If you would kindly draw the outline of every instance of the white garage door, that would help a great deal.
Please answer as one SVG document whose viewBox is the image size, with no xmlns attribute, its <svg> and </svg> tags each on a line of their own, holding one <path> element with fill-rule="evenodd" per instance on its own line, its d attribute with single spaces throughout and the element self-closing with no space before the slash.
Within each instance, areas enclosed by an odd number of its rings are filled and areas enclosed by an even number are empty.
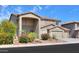
<svg viewBox="0 0 79 59">
<path fill-rule="evenodd" d="M 58 39 L 64 38 L 63 37 L 63 31 L 52 31 L 51 34 L 52 38 L 54 36 Z"/>
</svg>

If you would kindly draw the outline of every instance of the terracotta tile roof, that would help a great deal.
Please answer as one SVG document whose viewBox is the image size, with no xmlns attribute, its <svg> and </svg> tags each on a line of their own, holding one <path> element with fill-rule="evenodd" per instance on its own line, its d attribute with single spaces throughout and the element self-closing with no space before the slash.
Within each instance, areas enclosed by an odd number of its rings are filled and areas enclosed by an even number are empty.
<svg viewBox="0 0 79 59">
<path fill-rule="evenodd" d="M 54 27 L 47 30 L 50 30 L 55 28 L 59 28 L 65 30 L 63 31 L 67 31 L 71 30 L 61 26 L 54 26 Z"/>
<path fill-rule="evenodd" d="M 60 22 L 60 20 L 54 19 L 49 18 L 45 16 L 40 16 L 32 12 L 25 12 L 27 13 L 17 14 L 10 14 L 12 15 L 16 15 L 14 16 L 18 17 L 22 15 L 28 14 L 32 14 L 42 19 L 43 20 L 47 20 L 56 21 Z"/>
<path fill-rule="evenodd" d="M 22 15 L 29 14 L 33 14 L 39 17 L 41 17 L 36 14 L 31 12 L 25 12 L 27 13 L 17 14 L 11 14 L 17 16 L 18 17 Z"/>
<path fill-rule="evenodd" d="M 68 22 L 61 25 L 73 24 L 79 24 L 79 22 Z"/>
<path fill-rule="evenodd" d="M 57 21 L 61 22 L 61 21 L 53 18 L 49 18 L 45 16 L 41 16 L 42 20 L 48 20 L 52 21 L 50 20 Z"/>
<path fill-rule="evenodd" d="M 48 24 L 50 25 L 46 25 L 42 27 L 41 28 L 41 29 L 49 26 L 56 26 L 53 24 Z"/>
</svg>

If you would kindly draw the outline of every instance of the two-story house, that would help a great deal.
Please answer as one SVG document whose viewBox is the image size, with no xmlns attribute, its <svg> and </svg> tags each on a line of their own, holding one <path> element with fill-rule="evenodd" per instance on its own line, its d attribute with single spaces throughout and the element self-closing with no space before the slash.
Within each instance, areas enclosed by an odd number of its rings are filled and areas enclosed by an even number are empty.
<svg viewBox="0 0 79 59">
<path fill-rule="evenodd" d="M 38 34 L 38 38 L 41 38 L 41 34 L 45 33 L 49 33 L 50 35 L 53 35 L 53 33 L 57 36 L 59 36 L 60 33 L 60 37 L 63 37 L 63 35 L 68 36 L 62 33 L 68 33 L 68 29 L 63 28 L 65 27 L 58 26 L 60 21 L 61 20 L 51 19 L 47 17 L 43 17 L 31 12 L 26 12 L 28 13 L 18 14 L 11 14 L 10 18 L 10 22 L 11 20 L 15 25 L 16 23 L 17 29 L 17 35 L 21 36 L 19 35 L 21 35 L 23 31 L 30 32 L 36 32 Z M 51 33 L 52 31 L 52 34 L 50 34 Z M 54 33 L 59 33 L 57 34 Z M 53 27 L 54 27 L 54 28 L 53 29 Z M 56 29 L 57 30 L 55 30 L 55 29 Z M 53 30 L 54 30 L 54 31 L 53 31 Z"/>
<path fill-rule="evenodd" d="M 70 29 L 69 33 L 69 37 L 72 38 L 79 38 L 79 22 L 70 22 L 62 24 L 63 27 Z"/>
</svg>

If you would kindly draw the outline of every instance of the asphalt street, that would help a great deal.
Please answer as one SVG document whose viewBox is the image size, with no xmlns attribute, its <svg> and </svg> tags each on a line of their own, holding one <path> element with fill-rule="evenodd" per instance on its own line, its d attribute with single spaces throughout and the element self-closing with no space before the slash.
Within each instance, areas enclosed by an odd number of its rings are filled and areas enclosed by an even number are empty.
<svg viewBox="0 0 79 59">
<path fill-rule="evenodd" d="M 0 48 L 0 53 L 79 53 L 79 43 L 74 43 L 76 44 L 70 44 L 56 45 L 52 45 L 42 46 L 28 47 L 22 47 L 8 48 Z"/>
</svg>

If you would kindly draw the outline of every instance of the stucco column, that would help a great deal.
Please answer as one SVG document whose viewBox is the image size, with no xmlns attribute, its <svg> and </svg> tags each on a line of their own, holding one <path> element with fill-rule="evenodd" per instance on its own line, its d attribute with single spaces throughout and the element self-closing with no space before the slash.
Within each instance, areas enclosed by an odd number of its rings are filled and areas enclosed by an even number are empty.
<svg viewBox="0 0 79 59">
<path fill-rule="evenodd" d="M 19 17 L 19 36 L 21 36 L 22 30 L 22 19 L 23 18 Z"/>
<path fill-rule="evenodd" d="M 77 24 L 75 24 L 75 30 L 77 30 Z"/>
<path fill-rule="evenodd" d="M 41 33 L 40 35 L 41 31 L 40 27 L 41 23 L 40 25 L 40 18 L 38 22 L 39 27 L 38 32 L 39 30 L 39 39 L 41 39 Z"/>
</svg>

